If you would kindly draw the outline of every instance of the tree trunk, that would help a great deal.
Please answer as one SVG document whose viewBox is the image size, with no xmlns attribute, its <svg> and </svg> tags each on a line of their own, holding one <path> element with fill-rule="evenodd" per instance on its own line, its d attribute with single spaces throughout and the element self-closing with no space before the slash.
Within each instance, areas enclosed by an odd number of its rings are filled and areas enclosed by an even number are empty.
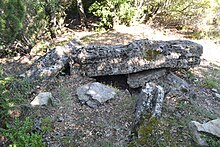
<svg viewBox="0 0 220 147">
<path fill-rule="evenodd" d="M 80 22 L 82 26 L 88 28 L 87 20 L 84 10 L 82 0 L 77 0 L 77 7 L 80 18 Z"/>
<path fill-rule="evenodd" d="M 56 38 L 56 25 L 57 27 L 56 20 L 56 16 L 54 10 L 53 10 L 51 5 L 50 2 L 51 1 L 46 0 L 46 5 L 45 10 L 46 14 L 49 18 L 49 23 L 48 27 L 50 34 L 50 35 L 52 39 L 55 38 Z"/>
</svg>

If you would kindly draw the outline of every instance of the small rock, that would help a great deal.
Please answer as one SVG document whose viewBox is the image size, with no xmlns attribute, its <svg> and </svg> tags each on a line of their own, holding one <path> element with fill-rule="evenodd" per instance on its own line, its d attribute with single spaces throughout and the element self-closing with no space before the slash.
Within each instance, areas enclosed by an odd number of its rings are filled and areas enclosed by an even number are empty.
<svg viewBox="0 0 220 147">
<path fill-rule="evenodd" d="M 77 93 L 79 100 L 83 103 L 85 103 L 92 108 L 96 108 L 107 101 L 113 99 L 116 95 L 116 90 L 105 85 L 97 82 L 93 82 L 85 85 L 78 88 L 77 89 Z"/>
<path fill-rule="evenodd" d="M 215 93 L 213 94 L 216 98 L 220 99 L 220 94 L 219 93 Z"/>
<path fill-rule="evenodd" d="M 213 88 L 212 87 L 211 91 L 217 93 L 219 91 L 217 89 Z"/>
<path fill-rule="evenodd" d="M 194 136 L 195 140 L 196 139 L 195 141 L 201 145 L 203 145 L 203 146 L 207 144 L 206 141 L 202 140 L 200 136 L 201 136 L 200 132 L 202 132 L 214 135 L 215 136 L 220 137 L 220 119 L 214 119 L 216 120 L 212 120 L 206 123 L 202 124 L 196 121 L 191 121 L 189 125 L 190 129 L 194 132 L 192 132 Z"/>
<path fill-rule="evenodd" d="M 57 122 L 63 122 L 64 120 L 65 119 L 61 116 L 62 117 L 58 117 Z"/>
<path fill-rule="evenodd" d="M 212 120 L 204 124 L 200 124 L 199 122 L 194 122 L 194 123 L 196 126 L 198 131 L 202 131 L 203 132 L 209 133 L 215 136 L 220 137 L 220 118 L 218 119 Z"/>
<path fill-rule="evenodd" d="M 40 106 L 44 105 L 48 105 L 48 102 L 52 100 L 52 94 L 49 92 L 41 92 L 43 93 L 39 93 L 30 104 L 33 106 L 35 106 L 40 105 Z"/>
<path fill-rule="evenodd" d="M 188 126 L 189 126 L 190 132 L 191 130 L 191 134 L 193 138 L 193 139 L 198 145 L 199 146 L 209 147 L 208 146 L 208 144 L 205 139 L 202 138 L 200 133 L 199 133 L 195 124 L 195 121 L 191 121 Z"/>
</svg>

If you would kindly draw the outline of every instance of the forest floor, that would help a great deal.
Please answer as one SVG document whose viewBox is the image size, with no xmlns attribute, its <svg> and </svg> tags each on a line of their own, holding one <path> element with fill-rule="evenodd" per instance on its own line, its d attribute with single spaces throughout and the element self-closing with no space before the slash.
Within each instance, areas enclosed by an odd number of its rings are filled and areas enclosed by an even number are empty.
<svg viewBox="0 0 220 147">
<path fill-rule="evenodd" d="M 135 106 L 135 98 L 131 96 L 127 89 L 116 87 L 121 91 L 118 99 L 109 102 L 97 109 L 92 109 L 79 103 L 76 94 L 76 89 L 80 86 L 96 80 L 79 75 L 72 70 L 70 76 L 61 76 L 51 81 L 44 87 L 37 89 L 41 92 L 47 91 L 52 92 L 54 99 L 54 105 L 52 106 L 33 108 L 25 113 L 24 116 L 31 115 L 32 119 L 44 120 L 48 118 L 51 128 L 50 132 L 44 135 L 44 141 L 49 146 L 92 146 L 97 147 L 128 146 L 129 142 L 129 138 L 133 121 L 133 114 Z M 214 40 L 191 40 L 204 46 L 201 64 L 199 66 L 180 74 L 182 78 L 188 82 L 190 87 L 193 92 L 192 96 L 188 98 L 180 97 L 174 97 L 165 99 L 162 112 L 162 116 L 159 123 L 153 125 L 154 131 L 150 130 L 143 140 L 137 139 L 135 143 L 129 145 L 134 147 L 134 144 L 141 146 L 193 146 L 195 144 L 188 128 L 188 123 L 193 120 L 203 123 L 220 117 L 220 98 L 214 96 L 215 92 L 220 93 L 220 45 L 216 44 Z M 127 44 L 132 41 L 137 39 L 164 40 L 187 39 L 185 31 L 178 31 L 174 29 L 153 29 L 152 27 L 144 25 L 139 25 L 135 26 L 116 26 L 115 30 L 103 33 L 92 32 L 86 31 L 68 30 L 56 39 L 52 44 L 63 44 L 69 40 L 75 38 L 79 40 L 83 45 L 102 44 L 112 45 L 119 44 Z M 25 71 L 41 54 L 36 55 L 37 51 L 33 51 L 29 55 L 22 57 L 15 57 L 12 59 L 1 59 L 0 61 L 5 71 L 9 74 L 19 74 Z M 210 145 L 215 144 L 215 139 L 209 139 Z M 27 103 L 34 99 L 32 95 Z M 157 135 L 149 134 L 155 131 Z"/>
</svg>

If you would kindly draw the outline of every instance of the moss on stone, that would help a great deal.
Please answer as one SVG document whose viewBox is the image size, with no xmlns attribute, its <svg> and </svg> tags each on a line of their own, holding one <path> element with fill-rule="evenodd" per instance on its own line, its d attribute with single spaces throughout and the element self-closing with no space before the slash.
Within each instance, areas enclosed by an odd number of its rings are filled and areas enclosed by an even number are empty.
<svg viewBox="0 0 220 147">
<path fill-rule="evenodd" d="M 159 55 L 161 55 L 161 52 L 156 50 L 150 49 L 149 49 L 143 53 L 144 58 L 148 61 L 156 60 Z"/>
<path fill-rule="evenodd" d="M 160 123 L 158 119 L 154 117 L 149 118 L 149 116 L 145 117 L 145 122 L 139 127 L 138 132 L 138 136 L 137 143 L 138 145 L 142 145 L 151 146 L 155 144 L 155 140 L 153 139 L 152 139 L 156 132 L 155 132 L 157 129 L 157 127 L 159 124 Z"/>
</svg>

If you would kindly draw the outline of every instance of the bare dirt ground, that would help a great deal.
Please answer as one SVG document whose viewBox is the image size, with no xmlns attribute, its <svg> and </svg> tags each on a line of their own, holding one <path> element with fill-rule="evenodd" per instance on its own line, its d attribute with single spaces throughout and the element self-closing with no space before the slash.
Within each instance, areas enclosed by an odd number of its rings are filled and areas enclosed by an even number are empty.
<svg viewBox="0 0 220 147">
<path fill-rule="evenodd" d="M 135 98 L 131 96 L 128 90 L 115 87 L 121 92 L 117 99 L 113 100 L 97 109 L 92 109 L 79 103 L 76 94 L 76 88 L 96 79 L 84 77 L 75 73 L 73 68 L 70 76 L 62 76 L 51 81 L 47 86 L 40 88 L 40 92 L 47 91 L 53 92 L 54 100 L 54 105 L 40 108 L 33 108 L 32 117 L 39 120 L 43 118 L 49 118 L 52 128 L 51 132 L 44 135 L 47 146 L 92 146 L 96 147 L 115 146 L 128 146 L 129 142 L 128 138 L 131 130 L 133 119 L 133 115 L 135 104 Z M 187 125 L 192 120 L 203 122 L 220 117 L 220 99 L 214 96 L 215 91 L 220 94 L 220 46 L 209 40 L 192 40 L 203 45 L 204 49 L 200 66 L 180 74 L 190 85 L 191 89 L 191 96 L 187 98 L 183 97 L 169 97 L 165 100 L 162 113 L 161 121 L 156 128 L 157 135 L 148 136 L 146 140 L 150 139 L 153 143 L 144 146 L 193 146 L 194 143 Z M 117 26 L 114 31 L 104 33 L 88 32 L 83 32 L 71 31 L 71 36 L 80 40 L 82 44 L 86 45 L 97 44 L 126 44 L 134 40 L 141 39 L 165 40 L 184 39 L 184 35 L 176 30 L 157 30 L 145 25 L 140 25 L 131 27 L 123 26 Z M 1 59 L 1 63 L 8 74 L 16 74 L 21 73 L 29 67 L 33 61 L 34 57 L 30 55 L 22 58 L 17 57 L 12 59 Z M 142 140 L 138 140 L 140 144 Z M 62 36 L 59 37 L 62 41 Z"/>
</svg>

